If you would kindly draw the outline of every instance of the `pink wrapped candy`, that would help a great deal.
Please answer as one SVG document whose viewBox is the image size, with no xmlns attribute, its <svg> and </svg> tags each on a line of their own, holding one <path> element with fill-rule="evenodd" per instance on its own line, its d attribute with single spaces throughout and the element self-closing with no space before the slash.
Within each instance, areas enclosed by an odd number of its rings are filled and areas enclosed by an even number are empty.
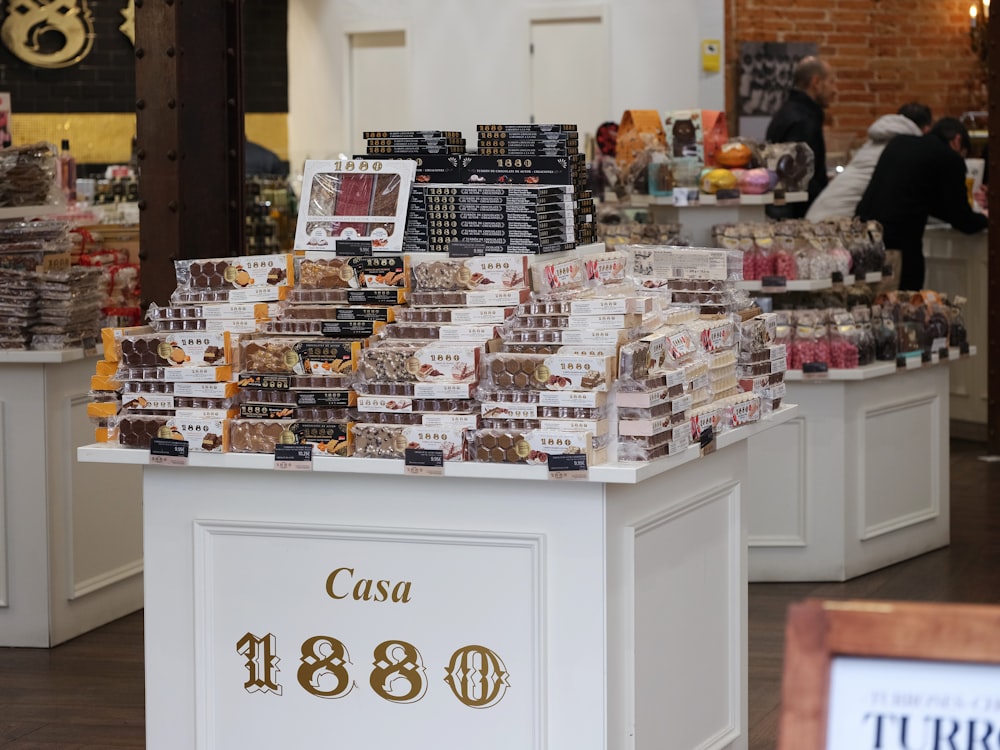
<svg viewBox="0 0 1000 750">
<path fill-rule="evenodd" d="M 771 176 L 767 169 L 761 168 L 756 168 L 743 171 L 739 178 L 739 188 L 742 193 L 756 195 L 763 194 L 769 191 L 772 185 L 771 180 Z"/>
</svg>

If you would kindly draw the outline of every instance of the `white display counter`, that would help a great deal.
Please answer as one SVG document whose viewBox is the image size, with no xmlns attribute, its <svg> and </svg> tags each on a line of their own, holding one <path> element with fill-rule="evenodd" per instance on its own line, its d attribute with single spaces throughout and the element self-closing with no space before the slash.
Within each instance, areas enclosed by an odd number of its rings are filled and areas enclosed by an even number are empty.
<svg viewBox="0 0 1000 750">
<path fill-rule="evenodd" d="M 76 462 L 76 446 L 93 440 L 94 429 L 85 412 L 89 398 L 87 388 L 96 358 L 85 356 L 81 350 L 44 352 L 0 351 L 0 646 L 50 647 L 143 607 L 141 492 L 141 469 L 128 466 L 98 466 Z"/>
<path fill-rule="evenodd" d="M 984 352 L 988 350 L 989 333 L 988 316 L 988 260 L 989 250 L 987 232 L 967 235 L 940 224 L 932 223 L 925 229 L 923 247 L 926 263 L 926 288 L 947 291 L 950 298 L 963 297 L 968 301 L 963 310 L 970 343 Z M 984 356 L 953 363 L 951 367 L 950 396 L 950 412 L 954 435 L 986 441 L 986 433 L 988 398 L 988 358 Z"/>
<path fill-rule="evenodd" d="M 655 223 L 680 223 L 683 236 L 694 246 L 712 247 L 712 228 L 718 224 L 766 222 L 765 206 L 774 203 L 773 194 L 755 195 L 742 195 L 739 200 L 717 201 L 714 195 L 701 194 L 697 204 L 676 205 L 673 196 L 666 197 L 635 195 L 620 205 L 629 208 L 642 208 L 647 209 Z M 785 202 L 792 203 L 804 202 L 807 198 L 806 193 L 790 193 Z M 608 201 L 609 206 L 615 201 Z"/>
<path fill-rule="evenodd" d="M 892 362 L 847 370 L 834 370 L 824 377 L 804 377 L 801 372 L 786 372 L 787 399 L 800 406 L 797 416 L 772 430 L 765 440 L 750 443 L 751 465 L 770 467 L 767 471 L 752 472 L 747 488 L 750 581 L 843 581 L 949 544 L 949 365 L 943 363 L 898 370 Z"/>
<path fill-rule="evenodd" d="M 402 461 L 318 457 L 309 471 L 275 470 L 273 456 L 191 454 L 189 466 L 150 465 L 148 452 L 88 445 L 78 451 L 85 462 L 144 464 L 147 748 L 303 747 L 333 737 L 347 747 L 386 748 L 408 743 L 446 748 L 593 750 L 746 748 L 747 744 L 746 557 L 743 505 L 752 437 L 795 417 L 795 407 L 785 407 L 767 421 L 722 434 L 715 452 L 702 458 L 698 448 L 647 464 L 595 465 L 585 481 L 548 480 L 546 467 L 446 463 L 443 476 L 405 476 Z"/>
</svg>

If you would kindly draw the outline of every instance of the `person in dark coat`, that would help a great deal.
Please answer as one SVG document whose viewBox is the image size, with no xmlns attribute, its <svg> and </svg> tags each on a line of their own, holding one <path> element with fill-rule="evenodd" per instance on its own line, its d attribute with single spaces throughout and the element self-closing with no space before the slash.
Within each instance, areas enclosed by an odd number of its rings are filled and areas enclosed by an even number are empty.
<svg viewBox="0 0 1000 750">
<path fill-rule="evenodd" d="M 869 184 L 856 210 L 856 215 L 864 220 L 877 220 L 882 224 L 886 249 L 900 251 L 902 264 L 898 288 L 909 291 L 919 291 L 924 285 L 925 265 L 922 247 L 924 230 L 929 215 L 948 223 L 957 230 L 970 235 L 988 227 L 987 215 L 974 212 L 969 202 L 964 156 L 970 151 L 969 131 L 956 118 L 940 118 L 928 133 L 922 136 L 900 135 L 889 142 L 878 161 Z"/>
<path fill-rule="evenodd" d="M 246 139 L 245 146 L 245 171 L 248 176 L 286 176 L 288 172 L 287 164 L 271 150 L 255 142 Z"/>
<path fill-rule="evenodd" d="M 828 184 L 825 142 L 823 130 L 824 110 L 829 107 L 836 95 L 836 82 L 833 70 L 826 62 L 817 57 L 809 56 L 799 61 L 793 75 L 793 86 L 786 100 L 773 117 L 766 132 L 766 140 L 770 143 L 805 142 L 813 150 L 815 171 L 808 185 L 808 202 L 767 207 L 767 215 L 773 218 L 803 218 L 811 203 Z"/>
</svg>

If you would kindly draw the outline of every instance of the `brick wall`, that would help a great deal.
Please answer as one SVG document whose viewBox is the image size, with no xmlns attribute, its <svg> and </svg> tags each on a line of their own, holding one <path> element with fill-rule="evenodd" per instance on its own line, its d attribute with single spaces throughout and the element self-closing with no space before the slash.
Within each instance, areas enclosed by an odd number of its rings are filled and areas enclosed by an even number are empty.
<svg viewBox="0 0 1000 750">
<path fill-rule="evenodd" d="M 930 105 L 935 116 L 960 116 L 964 111 L 985 109 L 985 96 L 978 62 L 970 47 L 968 0 L 726 0 L 727 48 L 727 111 L 735 113 L 736 62 L 741 41 L 815 42 L 821 55 L 837 70 L 838 98 L 828 111 L 827 148 L 833 154 L 844 152 L 863 143 L 867 128 L 878 116 L 896 111 L 901 104 L 914 100 Z"/>
<path fill-rule="evenodd" d="M 14 113 L 97 113 L 134 112 L 135 102 L 134 56 L 132 44 L 118 28 L 124 20 L 120 12 L 126 5 L 125 0 L 88 0 L 94 27 L 93 46 L 88 55 L 77 65 L 60 69 L 45 69 L 32 66 L 18 59 L 0 43 L 0 91 L 11 91 Z M 287 0 L 245 0 L 244 33 L 246 89 L 245 103 L 247 112 L 288 112 L 287 60 Z"/>
</svg>

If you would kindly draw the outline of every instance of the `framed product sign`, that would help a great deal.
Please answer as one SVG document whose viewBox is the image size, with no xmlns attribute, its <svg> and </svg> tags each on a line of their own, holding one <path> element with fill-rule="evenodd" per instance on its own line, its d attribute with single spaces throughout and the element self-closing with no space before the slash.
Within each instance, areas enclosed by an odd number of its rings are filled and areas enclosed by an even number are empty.
<svg viewBox="0 0 1000 750">
<path fill-rule="evenodd" d="M 983 750 L 1000 747 L 1000 606 L 869 601 L 808 601 L 790 607 L 787 623 L 781 717 L 778 750 Z"/>
<path fill-rule="evenodd" d="M 345 159 L 329 161 L 306 161 L 294 246 L 296 250 L 334 250 L 338 240 L 370 241 L 374 251 L 400 252 L 402 246 L 409 198 L 416 171 L 416 161 L 403 159 Z"/>
<path fill-rule="evenodd" d="M 196 524 L 196 657 L 200 662 L 197 701 L 199 747 L 376 747 L 425 746 L 431 737 L 436 747 L 473 746 L 493 750 L 544 747 L 542 712 L 542 612 L 543 540 L 540 536 L 331 526 L 327 527 L 205 521 Z"/>
</svg>

